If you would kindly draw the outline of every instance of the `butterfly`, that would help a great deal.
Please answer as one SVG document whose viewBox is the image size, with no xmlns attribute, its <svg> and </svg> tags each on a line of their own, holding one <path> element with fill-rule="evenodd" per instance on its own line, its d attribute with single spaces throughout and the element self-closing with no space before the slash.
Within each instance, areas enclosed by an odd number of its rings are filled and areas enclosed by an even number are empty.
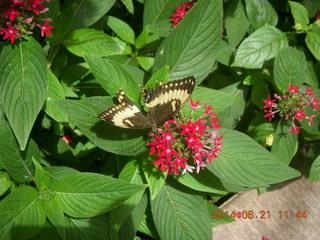
<svg viewBox="0 0 320 240">
<path fill-rule="evenodd" d="M 191 95 L 195 86 L 195 78 L 192 76 L 186 78 L 165 83 L 162 82 L 153 89 L 144 89 L 142 93 L 142 97 L 145 103 L 145 105 L 149 110 L 145 116 L 140 110 L 127 96 L 124 91 L 121 90 L 116 93 L 119 103 L 109 108 L 97 116 L 107 123 L 121 128 L 138 129 L 151 129 L 156 132 L 158 125 L 172 118 L 184 105 L 187 102 Z"/>
</svg>

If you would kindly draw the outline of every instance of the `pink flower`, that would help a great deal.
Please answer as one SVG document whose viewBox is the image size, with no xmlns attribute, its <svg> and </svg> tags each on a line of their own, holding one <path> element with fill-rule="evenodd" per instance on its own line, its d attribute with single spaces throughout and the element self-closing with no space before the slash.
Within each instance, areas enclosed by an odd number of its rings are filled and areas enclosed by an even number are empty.
<svg viewBox="0 0 320 240">
<path fill-rule="evenodd" d="M 161 171 L 166 171 L 170 174 L 184 174 L 186 171 L 191 172 L 195 169 L 197 173 L 207 165 L 211 163 L 213 158 L 217 158 L 217 154 L 219 153 L 222 146 L 221 141 L 223 137 L 218 135 L 217 126 L 217 119 L 214 114 L 210 114 L 211 107 L 207 107 L 202 115 L 199 119 L 186 118 L 171 120 L 169 120 L 163 124 L 162 128 L 159 128 L 157 132 L 150 132 L 149 135 L 151 138 L 149 143 L 147 144 L 150 149 L 150 155 L 154 155 L 155 159 L 153 162 Z M 190 104 L 194 105 L 194 102 L 190 98 Z M 206 120 L 202 118 L 209 118 Z"/>
<path fill-rule="evenodd" d="M 262 240 L 272 240 L 264 236 L 262 236 Z"/>
<path fill-rule="evenodd" d="M 72 137 L 65 135 L 61 137 L 62 140 L 66 142 L 67 146 L 68 145 L 73 141 Z"/>
</svg>

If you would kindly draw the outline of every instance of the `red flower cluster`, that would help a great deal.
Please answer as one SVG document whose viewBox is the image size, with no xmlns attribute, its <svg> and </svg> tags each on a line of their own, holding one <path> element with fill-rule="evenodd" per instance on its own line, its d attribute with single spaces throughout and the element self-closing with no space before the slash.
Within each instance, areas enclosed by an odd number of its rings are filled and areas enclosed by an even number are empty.
<svg viewBox="0 0 320 240">
<path fill-rule="evenodd" d="M 150 155 L 155 155 L 156 160 L 153 162 L 161 171 L 167 171 L 170 175 L 172 172 L 178 175 L 181 169 L 183 175 L 186 171 L 193 172 L 194 168 L 198 174 L 200 169 L 205 167 L 207 163 L 211 163 L 213 158 L 216 158 L 219 151 L 222 145 L 220 142 L 224 136 L 218 136 L 218 130 L 221 126 L 217 125 L 218 118 L 215 118 L 216 114 L 211 112 L 212 106 L 206 106 L 205 104 L 203 113 L 199 118 L 195 120 L 190 117 L 188 118 L 168 120 L 163 125 L 163 127 L 158 129 L 157 132 L 150 132 L 151 142 L 147 144 L 150 148 Z M 196 109 L 201 108 L 199 101 L 195 103 L 190 98 L 191 113 Z M 205 121 L 204 117 L 210 118 Z"/>
<path fill-rule="evenodd" d="M 50 29 L 54 27 L 48 25 L 52 20 L 48 18 L 40 18 L 37 16 L 50 10 L 43 5 L 44 0 L 3 0 L 0 4 L 1 10 L 3 9 L 0 14 L 0 35 L 4 35 L 3 40 L 9 39 L 13 44 L 16 38 L 24 38 L 28 35 L 32 34 L 31 30 L 35 27 L 39 27 L 41 31 L 41 35 L 45 36 L 46 34 L 51 35 Z M 39 22 L 43 22 L 43 24 L 39 24 Z M 52 0 L 46 0 L 48 2 Z"/>
<path fill-rule="evenodd" d="M 171 17 L 170 21 L 173 22 L 172 26 L 175 27 L 179 24 L 181 20 L 186 14 L 195 4 L 195 2 L 193 2 L 187 1 L 187 2 L 177 6 L 176 12 L 173 14 L 172 15 L 172 19 Z"/>
<path fill-rule="evenodd" d="M 302 93 L 302 92 L 298 90 L 299 86 L 293 86 L 291 83 L 288 89 L 288 93 L 282 96 L 274 94 L 275 99 L 271 99 L 270 95 L 267 99 L 262 101 L 265 103 L 264 110 L 265 113 L 264 117 L 268 118 L 269 122 L 273 119 L 276 113 L 279 113 L 280 116 L 285 118 L 286 120 L 291 122 L 292 127 L 290 129 L 290 134 L 296 133 L 300 133 L 301 126 L 296 126 L 295 120 L 301 122 L 303 118 L 308 120 L 309 125 L 311 125 L 316 115 L 313 115 L 309 117 L 305 114 L 305 107 L 312 107 L 313 111 L 319 109 L 319 105 L 320 101 L 317 101 L 317 96 L 313 92 L 314 89 L 312 89 L 307 86 L 306 89 L 306 93 Z"/>
</svg>

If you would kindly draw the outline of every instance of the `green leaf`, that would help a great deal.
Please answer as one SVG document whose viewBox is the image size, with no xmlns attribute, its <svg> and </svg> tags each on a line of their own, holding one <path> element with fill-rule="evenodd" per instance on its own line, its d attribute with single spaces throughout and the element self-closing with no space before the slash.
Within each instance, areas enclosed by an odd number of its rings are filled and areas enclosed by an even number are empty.
<svg viewBox="0 0 320 240">
<path fill-rule="evenodd" d="M 257 84 L 253 84 L 252 91 L 252 96 L 251 98 L 253 103 L 258 106 L 258 107 L 262 109 L 265 104 L 264 103 L 262 100 L 267 99 L 268 95 L 270 94 L 269 91 L 267 82 L 263 81 L 262 81 L 258 79 L 258 80 Z"/>
<path fill-rule="evenodd" d="M 273 122 L 269 122 L 263 117 L 263 113 L 262 112 L 258 114 L 252 119 L 248 128 L 248 135 L 263 146 L 269 146 L 271 145 L 267 144 L 267 138 L 272 137 L 271 135 L 273 135 L 276 129 L 276 125 L 275 127 Z"/>
<path fill-rule="evenodd" d="M 231 66 L 235 66 L 253 69 L 258 68 L 262 68 L 264 62 L 276 56 L 279 51 L 280 50 L 288 45 L 286 35 L 282 32 L 276 28 L 270 26 L 266 26 L 260 28 L 253 33 L 242 42 L 239 47 L 236 54 L 234 63 Z"/>
<path fill-rule="evenodd" d="M 233 102 L 230 106 L 219 113 L 219 125 L 220 125 L 226 128 L 230 128 L 231 129 L 236 127 L 239 121 L 240 121 L 245 109 L 246 105 L 245 98 L 245 94 L 246 94 L 241 83 L 237 82 L 223 89 L 223 93 L 224 92 L 230 95 L 234 98 Z"/>
<path fill-rule="evenodd" d="M 78 56 L 82 57 L 84 54 L 103 57 L 104 56 L 122 54 L 125 50 L 125 46 L 116 41 L 112 38 L 106 34 L 100 31 L 93 29 L 78 29 L 73 31 L 67 36 L 63 42 L 64 46 L 72 53 Z"/>
<path fill-rule="evenodd" d="M 109 212 L 109 219 L 113 226 L 115 231 L 118 232 L 120 228 L 123 224 L 130 214 L 139 203 L 144 193 L 143 191 L 139 191 L 125 201 L 118 207 Z M 139 169 L 139 165 L 137 160 L 132 160 L 126 164 L 120 173 L 119 178 L 121 180 L 127 181 L 129 183 L 137 184 L 142 185 L 143 183 L 141 173 Z"/>
<path fill-rule="evenodd" d="M 75 174 L 69 175 L 62 178 L 55 182 L 54 187 L 55 194 L 60 200 L 63 206 L 63 211 L 69 215 L 75 217 L 80 217 L 80 218 L 96 216 L 111 210 L 136 193 L 140 191 L 144 191 L 145 185 L 140 185 L 132 184 L 125 181 L 119 180 L 99 174 L 91 173 L 77 173 Z"/>
<path fill-rule="evenodd" d="M 49 188 L 50 186 L 50 179 L 47 175 L 45 171 L 39 163 L 34 159 L 33 158 L 33 163 L 35 167 L 36 171 L 35 177 L 37 189 L 40 191 L 42 191 Z"/>
<path fill-rule="evenodd" d="M 154 63 L 154 59 L 153 57 L 139 56 L 137 57 L 136 57 L 139 63 L 139 64 L 141 67 L 142 68 L 146 71 L 149 71 L 152 67 Z"/>
<path fill-rule="evenodd" d="M 15 239 L 28 239 L 37 233 L 41 228 L 45 221 L 45 214 L 38 199 L 38 192 L 33 188 L 28 186 L 24 186 L 17 189 L 10 194 L 4 199 L 0 203 L 0 210 L 1 214 L 0 223 L 0 240 Z"/>
<path fill-rule="evenodd" d="M 68 238 L 66 239 L 85 239 L 104 240 L 109 238 L 107 238 L 108 230 L 108 220 L 106 216 L 104 215 L 103 215 L 91 218 L 69 218 L 70 224 L 69 222 L 70 227 L 68 230 Z M 73 230 L 77 228 L 77 231 Z"/>
<path fill-rule="evenodd" d="M 320 179 L 320 155 L 318 155 L 318 157 L 313 161 L 310 171 L 310 180 L 313 181 L 319 181 Z"/>
<path fill-rule="evenodd" d="M 68 1 L 69 5 L 75 2 L 77 5 L 77 11 L 73 26 L 73 29 L 85 28 L 90 26 L 97 21 L 108 12 L 115 2 L 115 0 L 107 0 L 103 1 L 99 0 L 71 0 L 73 1 Z"/>
<path fill-rule="evenodd" d="M 191 97 L 192 98 L 194 102 L 199 101 L 201 106 L 205 104 L 210 105 L 213 107 L 213 112 L 218 113 L 225 109 L 229 107 L 235 102 L 236 98 L 235 96 L 224 92 L 204 87 L 196 87 Z M 199 109 L 198 109 L 193 112 L 193 116 L 195 119 L 201 116 L 204 108 L 203 107 Z M 190 105 L 186 104 L 184 108 L 184 113 L 189 112 L 190 110 Z"/>
<path fill-rule="evenodd" d="M 303 5 L 297 2 L 289 1 L 290 9 L 291 7 L 291 12 L 293 16 L 295 23 L 295 24 L 299 24 L 303 26 L 304 25 L 308 25 L 309 23 L 308 11 L 307 10 Z"/>
<path fill-rule="evenodd" d="M 147 83 L 146 83 L 144 87 L 147 88 L 155 88 L 157 84 L 159 84 L 161 82 L 168 82 L 169 80 L 169 67 L 167 66 L 165 66 L 155 72 L 150 78 Z"/>
<path fill-rule="evenodd" d="M 320 61 L 320 34 L 318 34 L 314 32 L 307 32 L 307 36 L 305 40 L 308 48 L 315 58 L 319 61 Z"/>
<path fill-rule="evenodd" d="M 250 23 L 246 15 L 242 0 L 235 0 L 233 1 L 229 1 L 226 6 L 225 13 L 225 23 L 226 31 L 228 34 L 228 41 L 231 47 L 234 48 L 240 43 L 247 32 L 249 28 L 250 24 Z M 242 24 L 237 24 L 240 23 Z"/>
<path fill-rule="evenodd" d="M 212 203 L 208 201 L 207 200 L 206 205 L 209 211 L 210 215 L 212 215 L 212 221 L 211 219 L 212 225 L 212 227 L 216 227 L 221 225 L 223 224 L 230 223 L 236 221 L 235 218 L 228 216 L 225 211 L 222 210 L 216 206 Z"/>
<path fill-rule="evenodd" d="M 171 240 L 172 239 L 176 240 L 189 239 L 199 239 L 200 235 L 202 240 L 208 239 L 212 239 L 212 236 L 210 220 L 210 216 L 206 207 L 204 198 L 202 196 L 183 186 L 174 187 L 166 185 L 161 190 L 155 199 L 156 200 L 151 201 L 151 209 L 155 225 L 161 239 Z"/>
<path fill-rule="evenodd" d="M 150 193 L 150 198 L 151 200 L 155 199 L 155 198 L 163 186 L 166 180 L 167 176 L 167 172 L 160 171 L 152 162 L 154 160 L 149 156 L 145 158 L 143 158 L 142 166 L 144 175 L 148 183 L 148 185 Z"/>
<path fill-rule="evenodd" d="M 155 58 L 155 62 L 153 72 L 166 65 L 170 66 L 170 79 L 178 79 L 190 76 L 194 76 L 198 82 L 202 80 L 207 76 L 213 65 L 216 59 L 215 54 L 219 45 L 221 36 L 222 8 L 222 1 L 220 0 L 213 1 L 209 0 L 204 0 L 196 3 L 186 15 L 179 24 L 162 43 L 157 52 Z"/>
<path fill-rule="evenodd" d="M 64 94 L 63 89 L 59 81 L 54 74 L 50 71 L 48 73 L 49 85 L 48 92 L 48 96 L 46 100 L 44 109 L 47 114 L 51 117 L 58 122 L 65 122 L 69 121 L 67 115 L 60 110 L 58 105 L 51 101 L 54 99 L 65 99 L 65 95 Z"/>
<path fill-rule="evenodd" d="M 0 111 L 0 142 L 1 146 L 0 151 L 0 161 L 2 166 L 9 172 L 10 176 L 15 180 L 19 182 L 25 182 L 29 180 L 33 176 L 34 170 L 32 162 L 32 156 L 38 156 L 39 149 L 32 139 L 30 139 L 25 151 L 20 151 L 18 144 L 8 123 L 4 118 L 3 113 L 2 115 Z"/>
<path fill-rule="evenodd" d="M 112 105 L 112 97 L 92 97 L 79 101 L 66 100 L 57 102 L 63 111 L 65 111 L 70 118 L 86 137 L 88 137 L 90 141 L 99 147 L 107 151 L 121 155 L 134 156 L 146 151 L 146 145 L 142 136 L 147 134 L 147 132 L 132 130 L 127 130 L 108 125 L 98 118 L 96 116 L 108 107 Z"/>
<path fill-rule="evenodd" d="M 73 4 L 69 6 L 61 11 L 57 18 L 52 22 L 52 24 L 54 27 L 52 30 L 52 37 L 49 37 L 50 41 L 59 41 L 63 40 L 68 33 L 72 26 L 75 16 L 77 8 L 76 9 L 76 4 Z"/>
<path fill-rule="evenodd" d="M 107 24 L 118 36 L 120 38 L 126 42 L 133 44 L 135 43 L 135 34 L 133 30 L 127 23 L 123 21 L 118 18 L 112 16 L 108 16 L 106 19 L 106 22 Z"/>
<path fill-rule="evenodd" d="M 11 183 L 10 178 L 8 174 L 9 173 L 3 172 L 5 171 L 0 171 L 0 196 L 2 196 L 9 188 L 12 182 Z"/>
<path fill-rule="evenodd" d="M 157 36 L 163 37 L 167 37 L 173 30 L 171 23 L 167 19 L 153 24 L 146 27 L 149 32 L 152 33 Z M 149 40 L 151 39 L 147 39 L 150 41 L 148 42 L 153 42 Z"/>
<path fill-rule="evenodd" d="M 147 25 L 151 25 L 166 19 L 168 23 L 171 16 L 174 12 L 179 4 L 181 4 L 181 0 L 160 0 L 156 1 L 152 0 L 146 0 L 144 5 L 143 22 L 143 26 L 146 27 Z"/>
<path fill-rule="evenodd" d="M 223 64 L 227 66 L 229 66 L 231 62 L 231 58 L 233 55 L 234 50 L 231 47 L 228 43 L 221 39 L 220 38 L 219 45 L 216 55 L 216 58 L 218 62 Z"/>
<path fill-rule="evenodd" d="M 283 92 L 287 91 L 287 89 L 291 83 L 298 86 L 302 85 L 307 74 L 307 62 L 304 53 L 297 50 L 291 47 L 287 47 L 282 49 L 281 49 L 275 58 L 274 65 L 274 81 L 277 87 Z"/>
<path fill-rule="evenodd" d="M 223 195 L 227 194 L 227 192 L 222 185 L 221 182 L 218 177 L 217 177 L 211 172 L 206 169 L 204 169 L 199 172 L 199 174 L 191 173 L 186 172 L 184 175 L 178 177 L 177 180 L 182 184 L 192 189 L 199 191 L 206 192 Z"/>
<path fill-rule="evenodd" d="M 246 0 L 246 9 L 247 15 L 251 23 L 255 29 L 257 29 L 266 25 L 275 26 L 276 26 L 278 21 L 278 17 L 276 12 L 268 0 Z"/>
<path fill-rule="evenodd" d="M 123 90 L 129 98 L 136 102 L 139 102 L 139 97 L 140 91 L 137 85 L 129 74 L 123 66 L 112 61 L 111 61 L 97 57 L 91 56 L 85 56 L 85 60 L 88 64 L 90 69 L 97 80 L 100 84 L 111 96 L 115 96 L 116 92 Z"/>
<path fill-rule="evenodd" d="M 145 216 L 145 213 L 148 202 L 148 198 L 146 194 L 142 197 L 142 198 L 139 203 L 130 214 L 128 218 L 126 220 L 121 229 L 120 235 L 119 239 L 134 239 L 137 232 L 137 230 Z"/>
<path fill-rule="evenodd" d="M 121 1 L 125 6 L 130 13 L 133 14 L 134 14 L 134 6 L 132 0 L 121 0 Z"/>
<path fill-rule="evenodd" d="M 25 149 L 30 133 L 36 118 L 42 107 L 47 95 L 47 72 L 46 59 L 42 48 L 39 43 L 32 38 L 27 41 L 22 41 L 14 48 L 10 45 L 3 47 L 0 57 L 0 92 L 1 100 L 5 112 L 14 133 L 19 143 L 21 151 Z"/>
<path fill-rule="evenodd" d="M 135 42 L 135 47 L 138 49 L 140 49 L 145 46 L 148 40 L 149 33 L 147 28 L 144 28 L 143 30 L 137 38 Z"/>
<path fill-rule="evenodd" d="M 299 143 L 298 140 L 298 135 L 296 134 L 290 134 L 290 126 L 286 124 L 282 123 L 280 123 L 277 128 L 275 133 L 274 134 L 274 138 L 271 150 L 271 153 L 278 157 L 278 158 L 284 162 L 284 163 L 289 164 L 291 160 L 297 152 Z"/>
<path fill-rule="evenodd" d="M 232 130 L 223 129 L 219 131 L 219 135 L 223 135 L 221 152 L 218 153 L 218 158 L 213 161 L 211 165 L 207 165 L 207 168 L 220 178 L 228 181 L 234 184 L 249 187 L 260 187 L 283 181 L 300 176 L 300 173 L 294 169 L 289 167 L 245 134 Z"/>
</svg>

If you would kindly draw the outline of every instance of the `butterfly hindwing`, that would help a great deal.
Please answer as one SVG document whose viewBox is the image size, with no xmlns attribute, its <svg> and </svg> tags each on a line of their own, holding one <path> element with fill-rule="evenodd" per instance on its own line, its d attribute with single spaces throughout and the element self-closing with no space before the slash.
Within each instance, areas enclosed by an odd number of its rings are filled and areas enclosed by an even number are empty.
<svg viewBox="0 0 320 240">
<path fill-rule="evenodd" d="M 119 101 L 119 104 L 114 105 L 98 115 L 99 118 L 111 125 L 123 128 L 142 129 L 147 128 L 151 128 L 151 124 L 147 117 L 143 115 L 137 106 L 127 97 L 123 91 L 120 91 L 116 94 Z"/>
<path fill-rule="evenodd" d="M 184 105 L 187 102 L 191 95 L 195 86 L 195 81 L 194 77 L 188 77 L 183 79 L 165 83 L 162 84 L 153 89 L 148 90 L 144 95 L 148 97 L 145 99 L 146 105 L 149 109 L 148 118 L 150 119 L 154 119 L 157 125 L 173 117 Z"/>
</svg>

